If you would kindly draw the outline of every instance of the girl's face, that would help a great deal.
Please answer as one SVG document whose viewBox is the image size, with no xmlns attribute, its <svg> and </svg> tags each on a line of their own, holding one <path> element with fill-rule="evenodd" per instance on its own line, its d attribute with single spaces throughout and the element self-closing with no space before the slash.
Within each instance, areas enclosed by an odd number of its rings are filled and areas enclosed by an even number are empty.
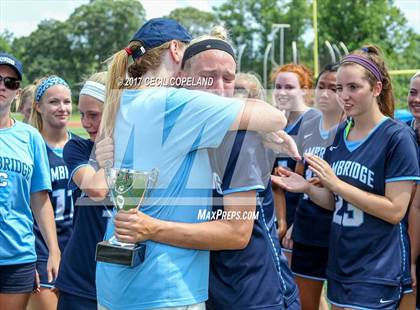
<svg viewBox="0 0 420 310">
<path fill-rule="evenodd" d="M 410 87 L 407 99 L 408 105 L 410 111 L 417 120 L 420 120 L 420 76 L 418 76 L 410 82 Z"/>
<path fill-rule="evenodd" d="M 336 92 L 336 72 L 325 72 L 320 77 L 316 86 L 315 93 L 315 101 L 317 106 L 322 113 L 332 113 L 342 111 L 342 109 L 338 102 L 338 98 Z"/>
<path fill-rule="evenodd" d="M 339 101 L 348 117 L 357 117 L 371 111 L 373 105 L 378 103 L 373 99 L 380 94 L 380 88 L 377 87 L 373 90 L 365 74 L 365 69 L 359 65 L 353 64 L 340 67 L 337 73 L 337 94 L 340 100 Z"/>
<path fill-rule="evenodd" d="M 79 97 L 79 109 L 81 118 L 81 122 L 83 127 L 87 132 L 91 140 L 94 142 L 100 126 L 102 115 L 102 108 L 103 104 L 98 100 L 88 95 L 83 95 Z"/>
<path fill-rule="evenodd" d="M 218 50 L 207 50 L 191 58 L 191 66 L 189 70 L 184 72 L 188 75 L 196 79 L 199 78 L 211 78 L 213 82 L 210 84 L 200 88 L 186 86 L 186 88 L 192 89 L 196 88 L 201 90 L 210 92 L 225 97 L 232 97 L 234 93 L 236 63 L 230 54 L 226 52 Z"/>
<path fill-rule="evenodd" d="M 10 89 L 5 86 L 4 80 L 0 82 L 0 111 L 6 110 L 10 110 L 11 103 L 12 103 L 17 94 L 19 93 L 20 89 L 14 90 Z M 18 79 L 18 75 L 14 69 L 7 65 L 0 65 L 0 76 L 3 78 L 9 77 L 11 78 Z"/>
<path fill-rule="evenodd" d="M 282 72 L 277 75 L 275 82 L 275 88 L 273 92 L 273 97 L 276 107 L 281 110 L 292 111 L 297 110 L 299 103 L 304 102 L 304 92 L 300 86 L 298 76 L 297 74 L 290 72 Z"/>
<path fill-rule="evenodd" d="M 66 86 L 62 85 L 54 85 L 46 90 L 41 98 L 41 102 L 36 105 L 36 109 L 41 115 L 44 124 L 48 124 L 48 127 L 59 129 L 66 127 L 72 112 L 72 107 L 71 92 Z"/>
</svg>

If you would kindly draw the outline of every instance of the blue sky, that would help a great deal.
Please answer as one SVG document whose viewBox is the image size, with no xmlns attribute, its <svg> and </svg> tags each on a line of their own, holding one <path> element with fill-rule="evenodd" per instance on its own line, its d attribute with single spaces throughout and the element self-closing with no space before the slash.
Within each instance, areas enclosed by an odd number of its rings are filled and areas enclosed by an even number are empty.
<svg viewBox="0 0 420 310">
<path fill-rule="evenodd" d="M 63 21 L 69 17 L 76 7 L 89 2 L 88 0 L 61 0 L 57 1 L 47 0 L 0 0 L 0 33 L 6 29 L 13 33 L 16 37 L 28 35 L 37 28 L 38 23 L 42 20 L 52 18 Z M 202 10 L 210 11 L 212 7 L 225 1 L 221 0 L 142 0 L 141 3 L 146 10 L 147 18 L 159 17 L 167 14 L 175 8 L 190 6 L 196 7 Z M 395 0 L 396 5 L 401 9 L 408 21 L 409 25 L 418 33 L 420 33 L 420 1 L 416 0 Z"/>
</svg>

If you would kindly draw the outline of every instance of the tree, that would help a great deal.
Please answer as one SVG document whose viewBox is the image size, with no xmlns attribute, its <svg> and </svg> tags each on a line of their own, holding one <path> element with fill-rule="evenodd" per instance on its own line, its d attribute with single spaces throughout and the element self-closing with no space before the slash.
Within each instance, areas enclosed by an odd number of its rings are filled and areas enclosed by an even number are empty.
<svg viewBox="0 0 420 310">
<path fill-rule="evenodd" d="M 29 81 L 50 74 L 58 74 L 67 80 L 72 88 L 78 93 L 74 86 L 79 85 L 85 77 L 94 72 L 105 69 L 104 60 L 127 45 L 132 36 L 145 20 L 145 11 L 139 2 L 127 0 L 114 1 L 110 0 L 95 0 L 76 9 L 66 21 L 46 20 L 41 22 L 36 30 L 28 36 L 16 39 L 13 43 L 13 50 L 22 61 L 25 68 L 25 74 Z"/>
<path fill-rule="evenodd" d="M 62 76 L 71 83 L 76 80 L 77 73 L 73 71 L 75 58 L 72 57 L 71 50 L 71 42 L 69 36 L 70 29 L 67 23 L 54 20 L 44 20 L 39 24 L 37 29 L 28 36 L 15 39 L 13 46 L 15 53 L 22 62 L 24 67 L 24 78 L 31 82 L 34 80 L 49 74 L 56 74 Z"/>
<path fill-rule="evenodd" d="M 115 1 L 109 0 L 96 0 L 88 4 L 78 7 L 68 20 L 71 30 L 72 53 L 78 60 L 76 69 L 88 74 L 103 68 L 102 62 L 104 61 L 117 51 L 128 45 L 129 41 L 136 31 L 145 21 L 145 10 L 139 2 L 126 0 Z"/>
<path fill-rule="evenodd" d="M 272 25 L 283 23 L 292 25 L 286 32 L 286 37 L 285 46 L 290 46 L 293 40 L 297 41 L 301 49 L 304 45 L 302 36 L 309 24 L 310 17 L 309 10 L 309 3 L 305 0 L 292 0 L 288 1 L 264 0 L 231 0 L 214 9 L 218 18 L 224 23 L 230 32 L 234 44 L 238 47 L 243 44 L 246 44 L 246 48 L 243 58 L 242 71 L 248 71 L 250 70 L 262 73 L 262 66 L 264 51 L 267 45 L 272 40 L 269 36 L 272 31 Z M 286 56 L 291 60 L 290 54 Z"/>
<path fill-rule="evenodd" d="M 7 29 L 0 33 L 0 51 L 2 52 L 11 53 L 12 51 L 12 47 L 11 47 L 13 39 L 13 34 L 9 31 Z"/>
<path fill-rule="evenodd" d="M 205 12 L 192 7 L 186 7 L 173 10 L 167 17 L 173 19 L 177 21 L 185 27 L 191 34 L 193 38 L 197 37 L 202 35 L 209 34 L 210 29 L 217 24 L 217 20 L 214 14 L 209 12 Z"/>
<path fill-rule="evenodd" d="M 420 56 L 418 52 L 420 48 L 419 39 L 419 35 L 414 33 L 407 25 L 407 20 L 399 9 L 395 7 L 393 1 L 379 0 L 356 0 L 352 1 L 342 0 L 324 0 L 318 2 L 318 20 L 320 44 L 327 40 L 331 42 L 337 42 L 342 41 L 346 44 L 350 51 L 357 49 L 366 44 L 371 43 L 379 46 L 384 53 L 387 65 L 389 69 L 408 69 L 417 68 L 420 61 Z M 408 82 L 408 77 L 400 76 L 398 77 L 393 77 L 394 88 L 399 105 L 406 105 L 405 100 L 407 92 Z M 325 58 L 320 62 L 327 62 Z"/>
<path fill-rule="evenodd" d="M 339 0 L 326 0 L 319 1 L 318 12 L 319 38 L 323 43 L 326 39 L 332 42 L 342 41 L 346 43 L 350 50 L 354 50 L 367 43 L 376 42 L 381 42 L 387 53 L 394 49 L 403 47 L 403 42 L 408 38 L 404 33 L 407 21 L 398 8 L 394 7 L 391 2 L 383 0 L 357 0 L 353 1 Z"/>
</svg>

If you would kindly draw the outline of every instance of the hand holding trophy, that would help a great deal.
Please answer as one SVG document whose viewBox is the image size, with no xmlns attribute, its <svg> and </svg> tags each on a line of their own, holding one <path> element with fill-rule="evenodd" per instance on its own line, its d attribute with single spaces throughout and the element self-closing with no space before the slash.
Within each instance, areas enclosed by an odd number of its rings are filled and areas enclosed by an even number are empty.
<svg viewBox="0 0 420 310">
<path fill-rule="evenodd" d="M 109 166 L 105 168 L 105 175 L 113 204 L 117 211 L 123 210 L 127 211 L 135 208 L 139 208 L 147 197 L 150 190 L 156 183 L 158 176 L 158 171 L 155 169 L 149 172 L 145 171 L 137 171 L 132 169 L 118 168 L 113 168 Z M 96 250 L 96 261 L 125 265 L 133 267 L 141 263 L 144 259 L 146 247 L 146 243 L 140 243 L 136 244 L 120 242 L 114 236 L 107 240 L 98 243 Z"/>
</svg>

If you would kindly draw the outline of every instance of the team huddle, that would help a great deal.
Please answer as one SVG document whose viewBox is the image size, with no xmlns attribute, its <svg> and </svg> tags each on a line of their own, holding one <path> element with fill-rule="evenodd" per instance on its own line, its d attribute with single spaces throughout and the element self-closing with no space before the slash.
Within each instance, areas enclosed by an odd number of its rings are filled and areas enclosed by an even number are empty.
<svg viewBox="0 0 420 310">
<path fill-rule="evenodd" d="M 47 76 L 22 89 L 23 66 L 14 56 L 1 52 L 0 58 L 0 309 L 292 309 L 420 309 L 416 288 L 420 270 L 416 265 L 420 250 L 420 132 L 420 71 L 410 79 L 407 102 L 413 117 L 407 124 L 394 119 L 395 101 L 390 77 L 380 50 L 374 45 L 365 46 L 345 56 L 337 63 L 326 65 L 314 82 L 311 71 L 302 64 L 286 64 L 274 69 L 271 75 L 273 89 L 269 96 L 254 73 L 236 73 L 236 55 L 223 27 L 215 27 L 210 34 L 193 39 L 183 26 L 171 19 L 155 18 L 142 25 L 128 44 L 109 59 L 107 71 L 95 73 L 85 81 L 79 94 L 78 107 L 82 125 L 89 137 L 85 139 L 70 132 L 69 122 L 72 111 L 72 88 L 61 76 Z M 114 199 L 110 199 L 108 172 L 110 167 L 135 171 L 158 171 L 158 177 L 139 208 L 116 211 Z M 127 266 L 95 259 L 97 243 L 113 239 L 123 244 L 146 244 L 144 259 L 137 266 Z M 11 117 L 11 106 L 17 97 L 24 120 L 20 122 Z"/>
</svg>

